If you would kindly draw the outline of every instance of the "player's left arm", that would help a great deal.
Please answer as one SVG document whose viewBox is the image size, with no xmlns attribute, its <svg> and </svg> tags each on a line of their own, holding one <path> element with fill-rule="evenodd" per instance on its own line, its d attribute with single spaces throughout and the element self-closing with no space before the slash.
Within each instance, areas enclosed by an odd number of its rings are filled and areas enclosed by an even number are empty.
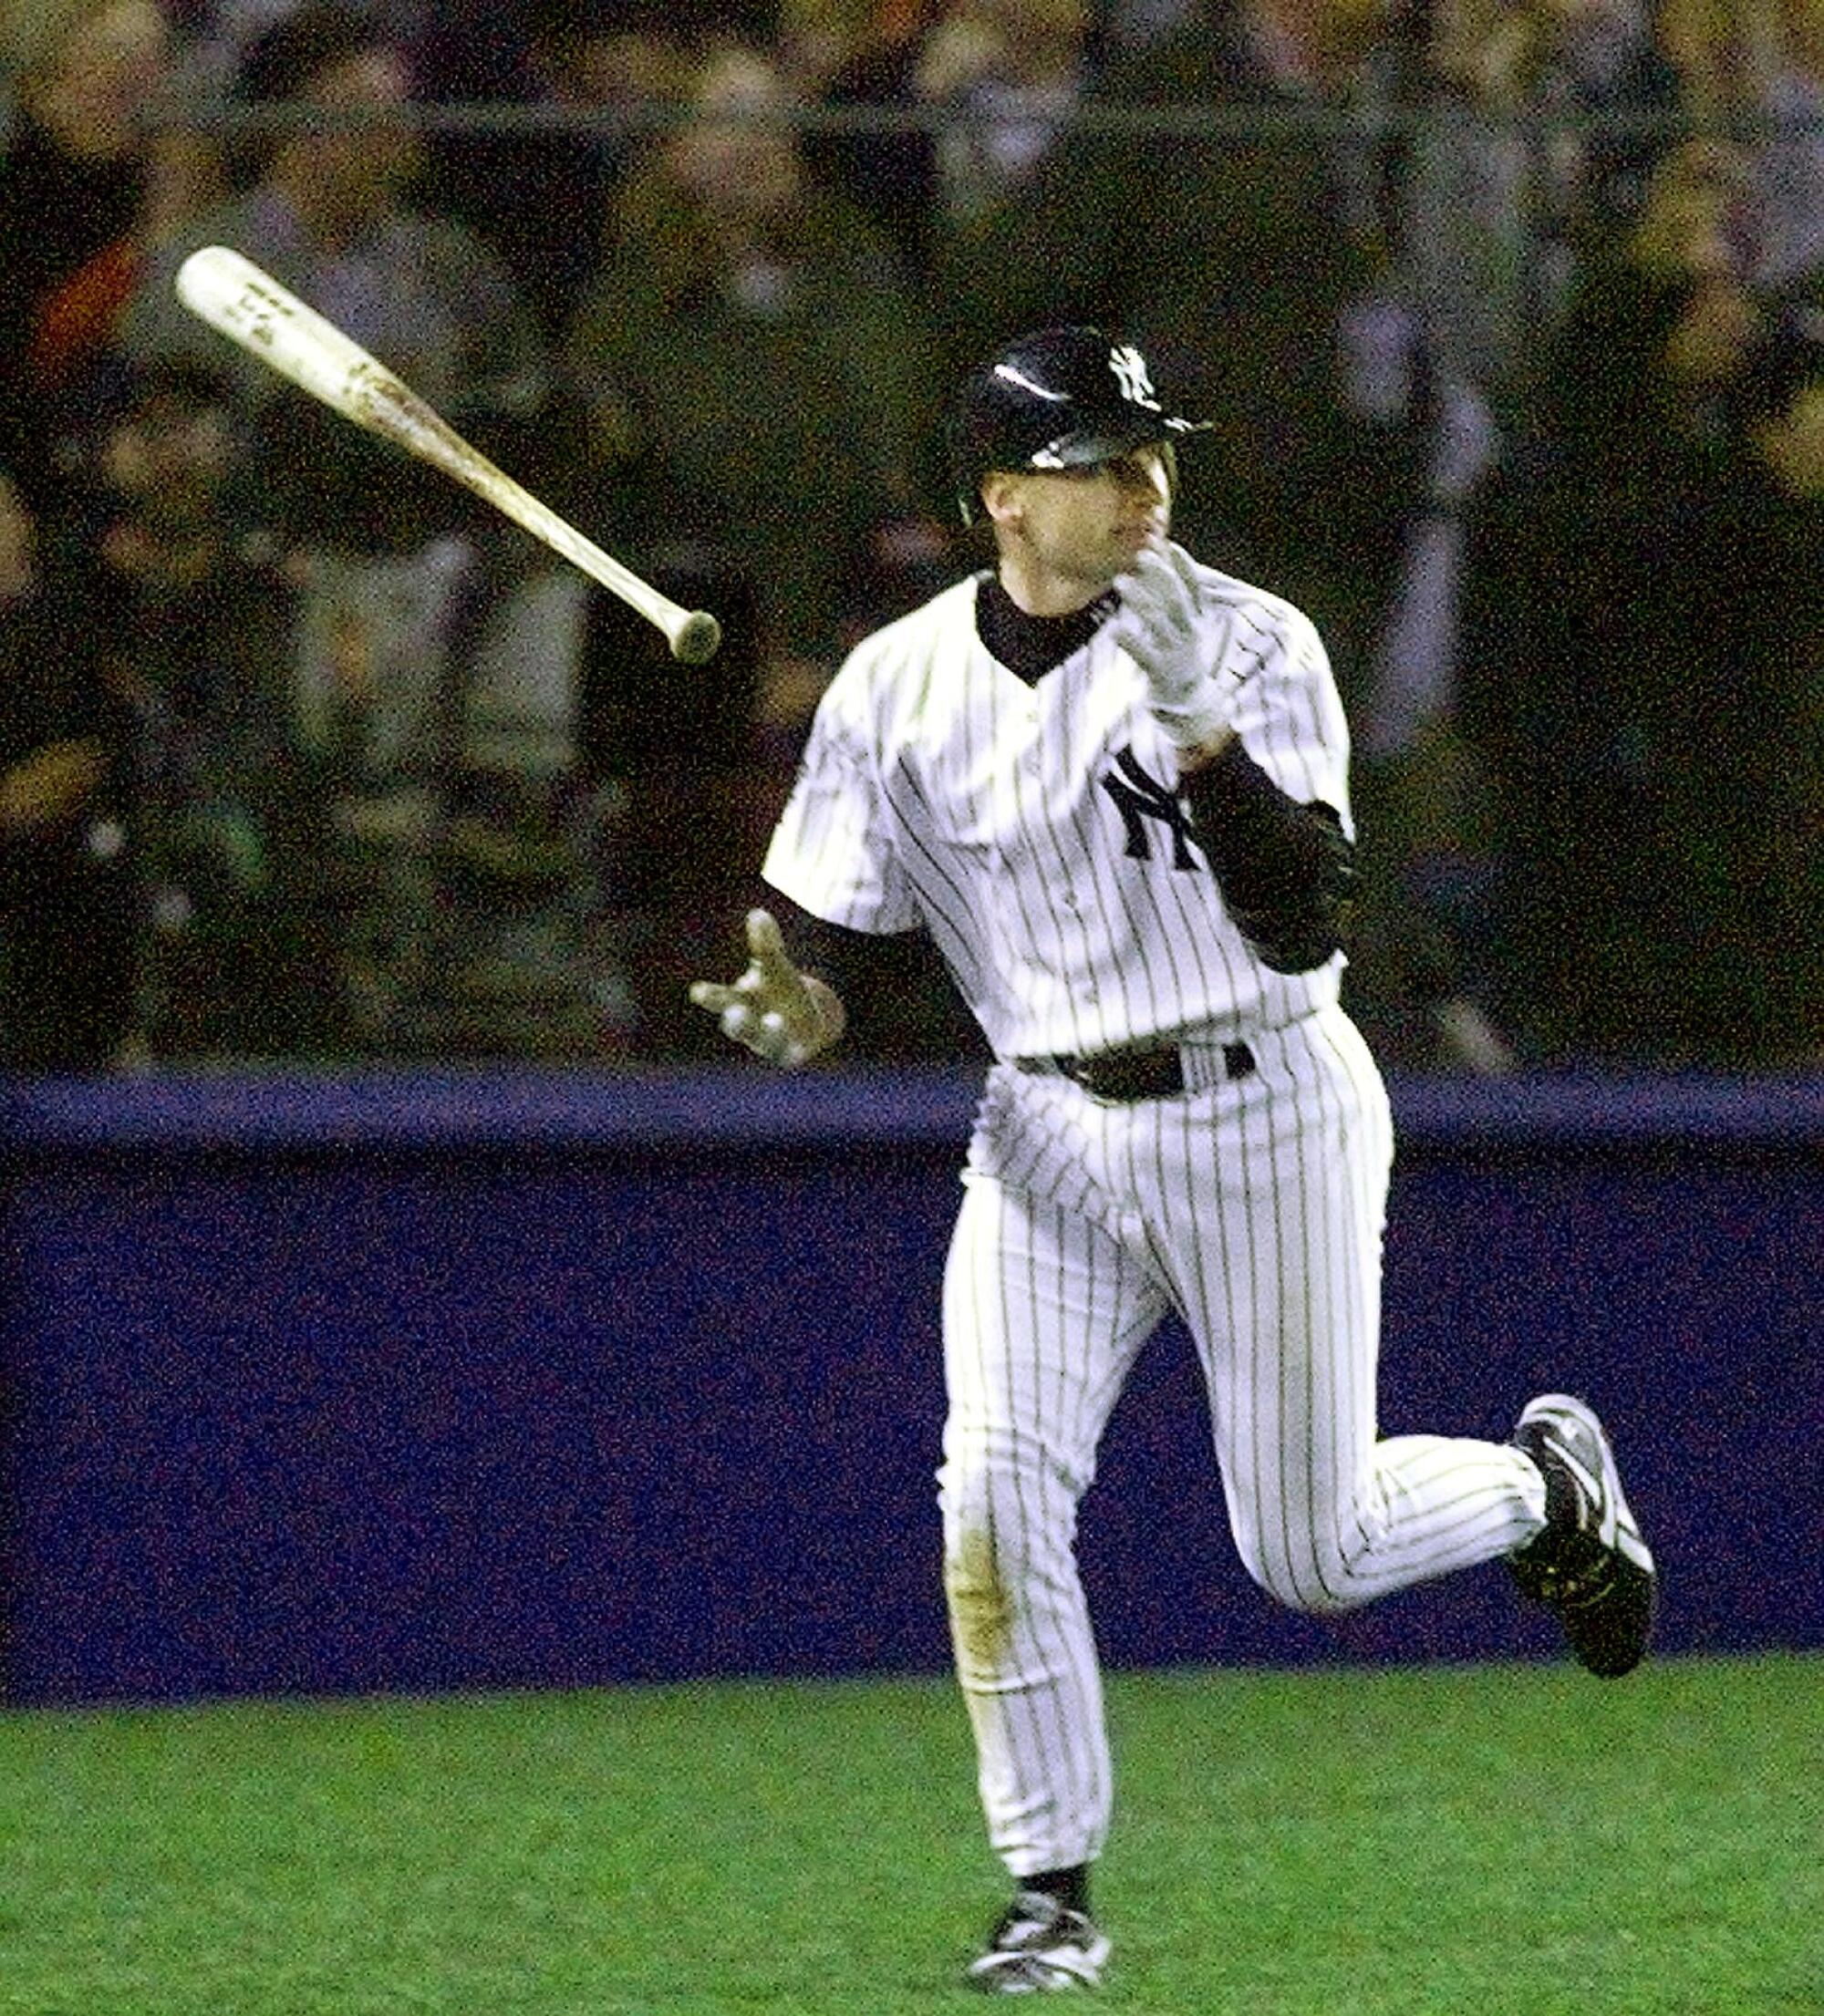
<svg viewBox="0 0 1824 2016">
<path fill-rule="evenodd" d="M 1309 622 L 1287 608 L 1282 627 L 1263 629 L 1228 662 L 1212 663 L 1194 562 L 1179 548 L 1162 542 L 1141 553 L 1131 574 L 1122 577 L 1119 641 L 1144 674 L 1156 718 L 1179 752 L 1179 787 L 1231 918 L 1261 962 L 1278 972 L 1302 972 L 1322 965 L 1339 949 L 1347 922 L 1355 876 L 1352 843 L 1345 820 L 1346 731 L 1321 645 Z M 1253 740 L 1268 761 L 1258 760 L 1244 737 Z"/>
<path fill-rule="evenodd" d="M 1238 737 L 1232 735 L 1218 754 L 1180 774 L 1180 789 L 1232 920 L 1262 964 L 1280 973 L 1304 972 L 1325 964 L 1341 946 L 1350 915 L 1355 882 L 1354 849 L 1338 809 L 1320 799 L 1301 802 L 1287 794 L 1251 756 Z"/>
</svg>

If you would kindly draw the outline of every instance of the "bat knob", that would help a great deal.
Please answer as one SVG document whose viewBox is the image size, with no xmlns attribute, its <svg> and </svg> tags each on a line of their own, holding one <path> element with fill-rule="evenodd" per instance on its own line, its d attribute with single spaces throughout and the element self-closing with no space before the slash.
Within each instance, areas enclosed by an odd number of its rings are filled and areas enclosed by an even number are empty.
<svg viewBox="0 0 1824 2016">
<path fill-rule="evenodd" d="M 707 611 L 697 611 L 689 615 L 671 636 L 670 648 L 674 657 L 688 664 L 700 664 L 710 658 L 719 647 L 721 636 L 720 626 L 716 617 Z"/>
</svg>

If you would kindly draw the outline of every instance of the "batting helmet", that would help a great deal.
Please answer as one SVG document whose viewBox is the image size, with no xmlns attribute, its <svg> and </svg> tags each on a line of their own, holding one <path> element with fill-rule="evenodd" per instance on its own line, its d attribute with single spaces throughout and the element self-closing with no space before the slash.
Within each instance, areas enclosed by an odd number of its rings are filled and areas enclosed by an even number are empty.
<svg viewBox="0 0 1824 2016">
<path fill-rule="evenodd" d="M 968 376 L 960 388 L 949 427 L 951 468 L 963 522 L 973 522 L 982 478 L 993 470 L 1059 470 L 1104 462 L 1150 442 L 1169 443 L 1209 426 L 1168 414 L 1156 391 L 1146 360 L 1138 349 L 1091 326 L 1072 325 L 1022 336 Z"/>
</svg>

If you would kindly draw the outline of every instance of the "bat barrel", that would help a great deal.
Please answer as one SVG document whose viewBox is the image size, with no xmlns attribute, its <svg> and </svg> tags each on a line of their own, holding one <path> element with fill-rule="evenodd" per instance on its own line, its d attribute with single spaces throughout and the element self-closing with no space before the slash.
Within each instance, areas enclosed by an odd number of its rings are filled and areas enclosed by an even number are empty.
<svg viewBox="0 0 1824 2016">
<path fill-rule="evenodd" d="M 241 253 L 219 245 L 201 249 L 183 261 L 174 282 L 178 296 L 193 314 L 277 373 L 348 419 L 443 470 L 628 604 L 665 635 L 674 657 L 698 663 L 712 656 L 720 642 L 720 625 L 708 611 L 687 611 L 614 558 L 487 459 L 379 361 Z"/>
</svg>

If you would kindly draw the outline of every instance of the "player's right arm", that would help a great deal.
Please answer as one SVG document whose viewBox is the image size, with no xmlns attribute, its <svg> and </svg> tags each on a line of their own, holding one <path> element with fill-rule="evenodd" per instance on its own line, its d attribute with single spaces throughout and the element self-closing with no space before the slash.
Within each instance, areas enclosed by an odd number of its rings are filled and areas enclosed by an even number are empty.
<svg viewBox="0 0 1824 2016">
<path fill-rule="evenodd" d="M 746 928 L 750 962 L 744 972 L 730 985 L 700 980 L 690 985 L 689 998 L 695 1005 L 718 1016 L 723 1034 L 771 1062 L 791 1069 L 807 1062 L 839 1041 L 847 1022 L 841 998 L 825 981 L 799 968 L 787 953 L 779 924 L 770 912 L 757 907 L 747 915 Z"/>
<path fill-rule="evenodd" d="M 839 1041 L 847 1021 L 840 987 L 854 978 L 857 942 L 917 928 L 922 922 L 898 863 L 895 842 L 882 810 L 873 722 L 882 682 L 892 677 L 895 661 L 883 656 L 878 636 L 847 659 L 818 705 L 793 788 L 770 843 L 761 874 L 790 912 L 795 938 L 809 945 L 816 966 L 834 971 L 838 985 L 800 967 L 787 951 L 774 912 L 758 907 L 747 918 L 750 967 L 730 987 L 700 980 L 689 988 L 692 1002 L 720 1017 L 724 1034 L 772 1061 L 790 1067 L 807 1062 Z"/>
</svg>

